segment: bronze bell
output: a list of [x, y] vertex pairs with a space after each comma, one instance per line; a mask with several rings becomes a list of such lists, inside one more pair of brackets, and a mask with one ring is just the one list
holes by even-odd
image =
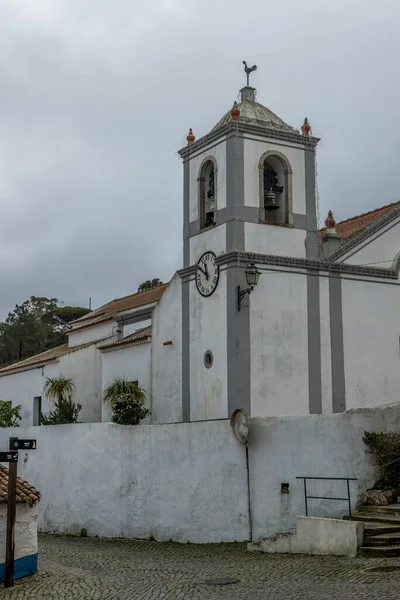
[[265, 210], [270, 211], [271, 211], [279, 209], [279, 205], [276, 202], [276, 193], [274, 190], [270, 189], [265, 192], [264, 199], [264, 206]]

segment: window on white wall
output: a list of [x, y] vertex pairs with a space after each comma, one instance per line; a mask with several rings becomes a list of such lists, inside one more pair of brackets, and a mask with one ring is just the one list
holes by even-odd
[[33, 426], [37, 426], [41, 425], [42, 400], [42, 396], [38, 396], [33, 398]]

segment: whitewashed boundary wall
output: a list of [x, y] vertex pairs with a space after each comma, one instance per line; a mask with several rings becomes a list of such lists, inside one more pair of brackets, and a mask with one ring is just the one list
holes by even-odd
[[[237, 541], [249, 539], [245, 451], [232, 437], [229, 422], [223, 421], [138, 426], [134, 427], [101, 423], [10, 429], [0, 429], [0, 449], [7, 449], [9, 434], [38, 439], [38, 450], [29, 452], [25, 463], [25, 452], [20, 453], [19, 474], [40, 490], [42, 497], [39, 507], [39, 530], [62, 533], [77, 533], [85, 527], [90, 535], [145, 538], [151, 536], [160, 540], [203, 542]], [[253, 530], [255, 541], [291, 530], [295, 525], [297, 516], [304, 515], [304, 499], [302, 483], [295, 476], [357, 477], [359, 481], [350, 483], [354, 508], [360, 494], [373, 483], [376, 473], [362, 441], [364, 431], [398, 430], [400, 426], [400, 404], [384, 407], [354, 410], [334, 415], [315, 415], [250, 419], [249, 447]], [[340, 516], [347, 511], [346, 503], [310, 499], [310, 516]], [[309, 484], [309, 494], [340, 496], [345, 493], [345, 483]], [[289, 494], [281, 494], [281, 483], [289, 483]]]

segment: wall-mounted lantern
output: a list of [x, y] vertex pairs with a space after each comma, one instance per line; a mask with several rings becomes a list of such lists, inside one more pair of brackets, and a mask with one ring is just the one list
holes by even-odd
[[245, 271], [246, 278], [247, 284], [249, 287], [245, 289], [241, 290], [240, 285], [238, 287], [237, 304], [237, 308], [239, 312], [241, 308], [241, 303], [246, 294], [250, 294], [258, 283], [260, 272], [257, 267], [254, 263], [250, 263], [247, 267]]

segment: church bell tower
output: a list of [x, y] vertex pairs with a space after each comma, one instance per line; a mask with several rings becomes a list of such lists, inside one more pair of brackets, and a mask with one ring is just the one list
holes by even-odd
[[[236, 408], [243, 408], [251, 415], [251, 327], [249, 310], [238, 310], [237, 295], [238, 286], [247, 287], [244, 272], [247, 263], [261, 256], [288, 257], [296, 259], [317, 257], [317, 231], [315, 185], [315, 151], [318, 139], [312, 136], [307, 118], [300, 131], [290, 126], [268, 108], [257, 102], [255, 89], [248, 84], [240, 90], [240, 103], [234, 102], [232, 107], [206, 135], [196, 139], [191, 128], [187, 137], [187, 145], [178, 152], [183, 160], [184, 179], [182, 299], [182, 421], [228, 418]], [[247, 77], [257, 68], [244, 66]], [[250, 295], [246, 300], [247, 307], [251, 301]]]

